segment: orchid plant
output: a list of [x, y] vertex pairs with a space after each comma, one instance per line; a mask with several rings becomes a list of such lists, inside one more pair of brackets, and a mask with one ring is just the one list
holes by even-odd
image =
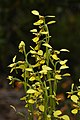
[[[56, 16], [42, 16], [38, 11], [34, 10], [33, 9], [32, 14], [35, 15], [38, 19], [38, 21], [33, 23], [33, 24], [35, 27], [34, 29], [30, 30], [34, 37], [33, 36], [32, 42], [34, 42], [34, 47], [32, 46], [30, 46], [30, 50], [27, 54], [26, 52], [25, 45], [24, 41], [21, 41], [19, 45], [19, 52], [23, 54], [24, 58], [24, 60], [16, 61], [16, 54], [13, 59], [13, 63], [8, 66], [11, 68], [10, 73], [11, 75], [13, 71], [14, 71], [18, 73], [18, 70], [21, 70], [21, 79], [17, 78], [12, 75], [8, 76], [8, 78], [10, 81], [9, 85], [10, 84], [12, 84], [16, 81], [17, 81], [22, 84], [23, 84], [25, 93], [25, 94], [26, 95], [19, 99], [25, 101], [25, 106], [28, 111], [28, 114], [27, 119], [30, 120], [34, 120], [34, 116], [36, 116], [36, 119], [39, 120], [70, 120], [69, 116], [62, 113], [62, 111], [57, 109], [56, 107], [59, 103], [60, 98], [57, 98], [56, 95], [57, 95], [58, 83], [64, 78], [62, 77], [70, 76], [70, 74], [65, 72], [64, 68], [65, 69], [69, 68], [67, 65], [67, 59], [64, 60], [60, 59], [60, 53], [65, 52], [69, 52], [69, 50], [65, 49], [55, 50], [49, 43], [51, 37], [49, 34], [49, 30], [48, 26], [51, 24], [54, 24], [56, 21], [53, 20], [46, 23], [46, 19], [49, 18], [53, 19]], [[74, 103], [74, 96], [76, 100], [76, 104], [78, 101], [78, 97], [71, 94], [72, 95], [71, 98]], [[76, 114], [79, 109], [78, 110], [78, 105], [76, 108], [72, 110], [72, 113], [75, 113], [76, 110]], [[28, 58], [29, 55], [34, 62], [34, 64], [32, 64]], [[80, 92], [76, 93], [78, 94], [80, 98]]]

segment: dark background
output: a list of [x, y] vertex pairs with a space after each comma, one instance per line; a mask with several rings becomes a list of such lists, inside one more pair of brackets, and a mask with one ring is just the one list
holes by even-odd
[[[67, 56], [67, 57], [69, 60], [70, 72], [72, 76], [72, 79], [76, 82], [74, 83], [78, 83], [78, 79], [80, 76], [80, 0], [7, 0], [0, 0], [0, 76], [5, 76], [8, 74], [8, 70], [7, 66], [12, 62], [12, 59], [15, 54], [18, 54], [18, 45], [22, 39], [24, 42], [25, 40], [27, 52], [29, 49], [29, 47], [31, 43], [32, 36], [30, 32], [28, 31], [33, 28], [32, 24], [35, 20], [36, 16], [35, 18], [31, 13], [32, 10], [35, 9], [39, 11], [42, 15], [55, 15], [56, 17], [56, 21], [57, 21], [55, 25], [51, 25], [50, 28], [50, 33], [52, 37], [52, 41], [51, 43], [55, 50], [56, 49], [66, 48], [70, 50], [70, 52]], [[2, 78], [3, 77], [1, 77], [0, 82]]]
[[[0, 87], [4, 96], [1, 96], [3, 103], [2, 107], [5, 106], [6, 102], [2, 99], [6, 99], [6, 94], [5, 94], [7, 90], [5, 88], [9, 88], [7, 77], [9, 74], [9, 70], [8, 66], [11, 62], [12, 64], [12, 59], [16, 53], [20, 59], [21, 55], [21, 54], [18, 53], [18, 46], [21, 40], [23, 40], [26, 44], [26, 51], [29, 51], [29, 47], [31, 44], [32, 35], [29, 30], [34, 28], [33, 23], [36, 19], [36, 16], [32, 15], [31, 12], [34, 9], [39, 11], [41, 15], [54, 15], [56, 16], [55, 20], [57, 21], [56, 24], [52, 25], [50, 25], [50, 35], [52, 36], [51, 40], [51, 44], [53, 47], [53, 48], [58, 50], [62, 48], [65, 48], [70, 50], [70, 54], [62, 55], [67, 58], [69, 61], [68, 63], [70, 68], [69, 71], [71, 73], [71, 77], [70, 80], [68, 80], [68, 82], [63, 84], [63, 88], [67, 90], [66, 88], [66, 84], [68, 87], [68, 83], [70, 86], [71, 82], [70, 81], [75, 81], [73, 82], [77, 85], [79, 85], [79, 81], [78, 80], [80, 77], [80, 0], [0, 0]], [[8, 96], [9, 92], [7, 95], [7, 97], [9, 100], [9, 94]], [[7, 110], [6, 108], [5, 112], [3, 111], [4, 114]], [[5, 118], [4, 120], [8, 119], [9, 120], [9, 118]], [[4, 91], [2, 90], [3, 88], [6, 90]], [[11, 99], [10, 101], [7, 102], [10, 103]], [[12, 119], [15, 120], [17, 119]], [[4, 119], [2, 119], [0, 118], [2, 120]]]

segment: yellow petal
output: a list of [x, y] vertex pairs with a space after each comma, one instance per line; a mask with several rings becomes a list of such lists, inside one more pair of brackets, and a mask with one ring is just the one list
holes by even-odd
[[49, 33], [47, 32], [40, 32], [41, 34], [45, 34], [45, 35]]
[[35, 50], [39, 50], [39, 45], [36, 45]]
[[37, 54], [42, 56], [43, 55], [43, 51], [41, 50], [40, 50], [37, 52], [39, 53]]
[[37, 42], [39, 39], [39, 37], [36, 37], [32, 39], [34, 41], [32, 42]]
[[6, 79], [12, 80], [13, 76], [8, 76], [8, 78]]
[[47, 43], [45, 43], [41, 45], [45, 46], [49, 48], [53, 48]]
[[64, 65], [61, 66], [60, 69], [65, 69], [70, 68], [64, 64]]
[[40, 105], [39, 108], [40, 111], [44, 112], [44, 106], [42, 105]]
[[43, 20], [39, 20], [36, 22], [32, 24], [36, 25], [41, 25], [43, 22]]
[[44, 70], [51, 70], [53, 69], [47, 66], [48, 65], [43, 65], [42, 68]]
[[57, 117], [63, 113], [59, 110], [57, 110], [53, 113], [54, 117]]
[[40, 63], [40, 64], [44, 64], [45, 62], [45, 60], [41, 60]]
[[39, 16], [39, 12], [37, 10], [33, 10], [32, 12], [31, 10], [32, 14]]
[[57, 21], [51, 21], [46, 24], [52, 24], [56, 22]]
[[37, 91], [33, 89], [31, 89], [27, 90], [26, 94], [27, 93], [31, 94], [32, 93], [36, 93]]
[[63, 79], [62, 78], [61, 75], [55, 75], [55, 78], [59, 80]]
[[70, 74], [69, 73], [65, 73], [65, 74], [62, 75], [64, 76], [70, 76]]
[[19, 45], [19, 49], [20, 49], [25, 46], [25, 45], [24, 41], [21, 41]]
[[56, 56], [58, 55], [54, 53], [52, 56], [52, 57], [54, 60], [58, 60], [60, 59]]
[[28, 101], [29, 103], [34, 104], [35, 101], [33, 99], [29, 99]]
[[29, 80], [31, 81], [34, 81], [35, 79], [35, 77], [33, 76], [32, 77], [31, 76]]
[[50, 17], [54, 18], [55, 16], [50, 15], [48, 16], [44, 16], [46, 17]]
[[15, 62], [16, 58], [16, 54], [13, 59], [13, 62]]
[[60, 54], [60, 51], [56, 50], [53, 51], [55, 52], [53, 53]]
[[34, 65], [32, 65], [33, 68], [41, 66], [40, 65], [40, 63], [38, 62]]
[[69, 60], [64, 60], [62, 61], [61, 59], [60, 64], [62, 65], [67, 64], [65, 63]]
[[9, 67], [13, 67], [17, 64], [15, 63], [13, 63], [8, 66]]
[[79, 96], [80, 96], [80, 91], [76, 94]]
[[31, 30], [29, 31], [31, 32], [37, 32], [37, 29], [33, 29]]
[[66, 52], [70, 52], [70, 51], [66, 49], [62, 49], [59, 51]]
[[77, 103], [79, 99], [77, 95], [72, 95], [71, 98], [72, 101], [76, 103]]
[[26, 68], [26, 71], [33, 71], [33, 69], [31, 68]]
[[63, 115], [61, 118], [64, 120], [70, 120], [69, 116], [67, 115]]
[[36, 51], [32, 50], [30, 50], [31, 55], [32, 54], [36, 54]]
[[38, 73], [44, 74], [47, 74], [47, 70], [42, 70]]
[[71, 113], [76, 114], [78, 113], [78, 109], [73, 109], [71, 112]]

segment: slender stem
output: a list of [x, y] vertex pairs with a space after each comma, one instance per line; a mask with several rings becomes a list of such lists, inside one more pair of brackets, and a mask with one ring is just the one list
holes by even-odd
[[[47, 66], [49, 66], [50, 54], [49, 49], [50, 48], [46, 47], [46, 62]], [[52, 116], [52, 114], [53, 110], [52, 112], [53, 108], [53, 100], [51, 96], [50, 98], [50, 111], [49, 112]], [[49, 43], [49, 38], [50, 40], [49, 34], [49, 30], [47, 25], [46, 24], [46, 29], [48, 33], [46, 36], [46, 42]], [[49, 89], [50, 87], [49, 95], [52, 95], [53, 94], [52, 89], [52, 84], [50, 80], [49, 83]], [[50, 72], [48, 71], [47, 76], [48, 80], [50, 77]]]
[[[53, 92], [54, 90], [54, 95], [56, 95], [57, 89], [57, 80], [55, 79], [56, 69], [57, 61], [54, 66], [54, 85]], [[54, 97], [54, 101], [53, 108], [55, 112], [56, 106], [56, 101]]]
[[47, 88], [45, 80], [44, 83], [45, 92], [44, 97], [44, 103], [45, 107], [44, 112], [44, 119], [47, 120], [47, 115], [48, 103], [48, 95]]
[[[33, 120], [33, 108], [32, 104], [29, 104], [29, 110], [30, 110], [28, 119], [31, 120]], [[24, 68], [24, 88], [26, 93], [27, 89], [27, 84], [25, 84], [29, 81], [26, 80], [26, 70]], [[24, 46], [24, 51], [25, 61], [26, 65], [30, 66], [30, 64], [28, 62], [27, 57], [29, 53], [29, 51], [26, 55], [26, 51]]]
[[[26, 70], [24, 68], [24, 85], [25, 93], [27, 91], [26, 78]], [[26, 55], [26, 51], [24, 46], [24, 50], [25, 62], [27, 61]]]
[[33, 120], [34, 116], [33, 118], [33, 107], [30, 103], [29, 106], [29, 111], [30, 109], [28, 120]]

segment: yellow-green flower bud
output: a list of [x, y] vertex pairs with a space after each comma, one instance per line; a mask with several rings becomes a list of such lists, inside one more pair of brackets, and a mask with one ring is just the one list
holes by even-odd
[[25, 46], [25, 44], [22, 40], [19, 45], [19, 52], [22, 52], [23, 53]]

